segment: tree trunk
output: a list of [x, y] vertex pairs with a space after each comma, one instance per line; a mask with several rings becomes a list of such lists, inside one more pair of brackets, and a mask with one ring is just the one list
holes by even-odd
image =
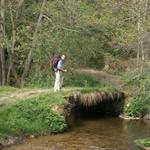
[[140, 0], [139, 3], [138, 9], [137, 24], [138, 40], [138, 44], [137, 59], [137, 66], [141, 73], [143, 72], [143, 68], [145, 60], [145, 51], [143, 43], [144, 39], [144, 35], [143, 37], [144, 31], [143, 33], [144, 29], [144, 26], [143, 26], [145, 22], [147, 13], [147, 5], [148, 1], [146, 0], [142, 1], [144, 0]]
[[138, 43], [137, 52], [137, 68], [139, 68], [140, 64], [140, 50], [141, 52], [140, 48], [141, 44], [140, 45], [141, 39], [140, 40], [141, 26], [141, 11], [139, 6], [138, 10], [137, 21], [137, 33], [138, 37], [138, 41], [137, 45]]
[[10, 8], [9, 7], [10, 11], [11, 22], [12, 28], [12, 35], [11, 39], [12, 43], [11, 42], [11, 47], [8, 51], [9, 57], [9, 65], [7, 75], [7, 84], [11, 83], [10, 82], [10, 78], [11, 72], [12, 70], [12, 73], [16, 81], [17, 84], [19, 81], [16, 70], [14, 64], [14, 60], [13, 62], [14, 58], [14, 51], [16, 39], [16, 27], [15, 22], [16, 20], [17, 21], [19, 14], [20, 9], [24, 2], [24, 0], [20, 0], [18, 4], [17, 10], [16, 13], [15, 20], [14, 19], [13, 12], [12, 14], [11, 2], [9, 2]]
[[2, 68], [1, 63], [1, 48], [0, 50], [0, 85], [2, 85], [2, 69], [1, 66]]
[[4, 85], [5, 85], [5, 62], [4, 53], [4, 49], [2, 49], [0, 50], [1, 52], [1, 60], [0, 58], [1, 62], [1, 73], [2, 75], [1, 74], [2, 79], [1, 84]]
[[25, 65], [21, 79], [20, 87], [22, 88], [24, 85], [25, 79], [27, 75], [28, 74], [32, 59], [32, 54], [34, 49], [35, 49], [37, 41], [38, 33], [39, 29], [40, 31], [41, 20], [42, 22], [43, 13], [46, 2], [46, 0], [43, 0], [41, 8], [39, 17], [37, 23], [33, 37], [32, 45], [27, 57], [26, 62], [25, 60]]
[[4, 46], [5, 32], [5, 25], [4, 27], [5, 22], [5, 18], [4, 13], [5, 15], [5, 8], [4, 10], [5, 4], [5, 0], [1, 0], [1, 9], [0, 13], [1, 19], [2, 22], [0, 27], [2, 32], [2, 42], [0, 48], [0, 55], [1, 59], [0, 57], [1, 71], [1, 84], [4, 85], [5, 85], [5, 63], [4, 50]]

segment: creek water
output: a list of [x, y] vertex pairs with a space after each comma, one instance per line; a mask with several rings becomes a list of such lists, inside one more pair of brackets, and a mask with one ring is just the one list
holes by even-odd
[[68, 132], [61, 134], [54, 135], [48, 136], [43, 136], [33, 139], [28, 139], [22, 143], [22, 144], [9, 147], [4, 149], [5, 150], [140, 150], [142, 149], [134, 144], [134, 140], [141, 138], [145, 138], [150, 137], [150, 122], [148, 121], [131, 121], [123, 120], [119, 118], [115, 117], [99, 117], [95, 116], [95, 117], [91, 116], [93, 117], [87, 117], [81, 118], [75, 121], [73, 126], [70, 128]]

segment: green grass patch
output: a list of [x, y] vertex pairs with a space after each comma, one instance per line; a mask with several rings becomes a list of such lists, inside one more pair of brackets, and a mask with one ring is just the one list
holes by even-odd
[[82, 87], [76, 88], [70, 87], [72, 88], [64, 89], [63, 91], [55, 93], [51, 91], [47, 94], [41, 95], [33, 98], [25, 99], [18, 100], [12, 104], [7, 105], [2, 107], [0, 110], [0, 138], [2, 138], [6, 137], [10, 135], [14, 135], [18, 136], [23, 135], [38, 134], [45, 132], [50, 133], [59, 132], [63, 132], [67, 127], [67, 125], [64, 116], [60, 113], [62, 112], [54, 112], [52, 108], [52, 107], [56, 105], [61, 106], [65, 103], [65, 101], [64, 97], [70, 95], [75, 92], [88, 93], [98, 91], [116, 91], [116, 89], [112, 88], [110, 85], [98, 84], [100, 86], [94, 87], [88, 87], [84, 88]]
[[[64, 86], [67, 87], [93, 87], [103, 85], [103, 84], [100, 80], [93, 76], [89, 74], [83, 73], [71, 72], [67, 72], [69, 73], [64, 73]], [[42, 79], [37, 77], [38, 78], [32, 78], [31, 80], [27, 81], [26, 86], [29, 87], [40, 87], [38, 88], [45, 87], [53, 87], [55, 78], [55, 75], [53, 76], [46, 77]]]
[[0, 95], [5, 94], [16, 91], [18, 89], [13, 87], [7, 86], [0, 86]]
[[119, 90], [109, 85], [104, 85], [101, 87], [89, 87], [78, 90], [79, 92], [84, 93], [98, 92], [121, 92]]
[[105, 85], [99, 80], [101, 79], [98, 79], [95, 77], [89, 74], [88, 74], [73, 72], [72, 74], [68, 74], [65, 79], [65, 86], [69, 86], [80, 87], [94, 87], [99, 86], [97, 87], [102, 86]]
[[137, 145], [144, 147], [150, 147], [150, 138], [146, 139], [142, 139], [138, 140], [135, 141]]
[[67, 125], [65, 121], [65, 118], [61, 114], [54, 112], [50, 109], [53, 104], [58, 104], [60, 105], [64, 103], [63, 94], [65, 93], [50, 93], [52, 94], [47, 94], [39, 97], [26, 100], [23, 100], [18, 102], [13, 105], [8, 106], [4, 107], [0, 110], [0, 136], [1, 138], [9, 135], [25, 135], [38, 133], [45, 132], [51, 133], [58, 132], [62, 132], [66, 129]]

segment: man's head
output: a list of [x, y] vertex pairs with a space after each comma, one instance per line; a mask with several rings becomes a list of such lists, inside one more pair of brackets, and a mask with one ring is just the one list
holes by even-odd
[[65, 60], [66, 55], [65, 57], [65, 55], [61, 55], [61, 59], [64, 60]]

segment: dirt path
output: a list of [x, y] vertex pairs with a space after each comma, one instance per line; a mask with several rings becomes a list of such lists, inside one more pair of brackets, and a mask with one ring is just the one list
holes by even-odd
[[[2, 96], [0, 96], [0, 107], [1, 107], [7, 104], [12, 103], [18, 100], [28, 99], [31, 98], [46, 94], [54, 92], [53, 91], [52, 87], [51, 89], [17, 89], [16, 91], [8, 93]], [[81, 88], [64, 88], [63, 91], [73, 91]]]
[[51, 89], [52, 90], [48, 89], [19, 89], [15, 91], [7, 94], [8, 95], [2, 96], [0, 98], [0, 106], [2, 106], [8, 103], [11, 103], [17, 101], [15, 100], [26, 99], [38, 96], [43, 94], [48, 93], [53, 90]]
[[117, 88], [122, 88], [123, 86], [124, 85], [119, 76], [109, 74], [109, 73], [103, 71], [99, 71], [94, 69], [88, 69], [83, 68], [75, 70], [80, 73], [85, 73], [90, 74], [101, 80], [102, 82], [111, 84], [113, 86]]
[[[48, 93], [53, 92], [53, 89], [17, 89], [16, 91], [8, 93], [2, 96], [1, 94], [0, 97], [0, 106], [2, 106], [6, 104], [15, 102], [16, 100], [27, 99], [41, 95]], [[112, 75], [105, 72], [92, 69], [88, 69], [82, 68], [84, 69], [77, 69], [76, 71], [80, 73], [86, 73], [92, 75], [97, 78], [101, 80], [102, 82], [111, 84], [113, 86], [117, 88], [122, 88], [123, 86], [123, 82], [121, 81], [119, 76]], [[66, 88], [63, 90], [67, 91], [74, 90], [78, 88]]]

